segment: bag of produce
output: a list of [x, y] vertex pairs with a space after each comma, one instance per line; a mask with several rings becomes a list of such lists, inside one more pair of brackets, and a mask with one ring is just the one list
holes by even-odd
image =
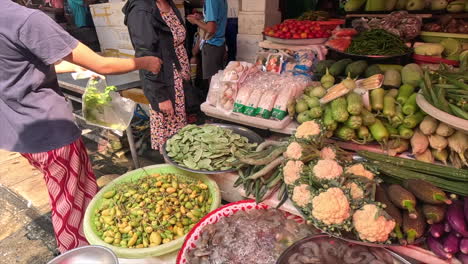
[[241, 85], [240, 86], [234, 105], [234, 109], [233, 110], [234, 112], [243, 113], [245, 110], [248, 100], [254, 89], [254, 86], [248, 81], [247, 81]]
[[82, 112], [87, 123], [108, 129], [112, 129], [122, 131], [126, 129], [130, 125], [134, 112], [136, 106], [135, 102], [129, 99], [121, 97], [116, 91], [116, 86], [108, 86], [104, 79], [98, 78], [100, 79], [90, 79], [87, 84], [86, 90], [82, 98]]
[[266, 119], [270, 119], [272, 113], [273, 107], [278, 95], [278, 91], [275, 89], [270, 89], [272, 90], [267, 90], [262, 96], [256, 110], [257, 115], [261, 117]]
[[211, 80], [206, 102], [213, 106], [216, 106], [217, 104], [217, 100], [219, 97], [219, 95], [221, 87], [220, 83], [220, 79], [222, 75], [222, 71], [220, 71], [212, 77]]
[[287, 108], [289, 102], [294, 99], [294, 90], [287, 86], [283, 86], [283, 87], [279, 92], [272, 111], [272, 117], [275, 119], [282, 120], [288, 115]]
[[235, 98], [236, 98], [238, 90], [238, 83], [236, 82], [220, 82], [221, 89], [219, 95], [216, 106], [218, 109], [227, 114], [229, 114], [233, 111]]
[[247, 101], [247, 103], [243, 112], [245, 115], [252, 116], [256, 116], [257, 114], [257, 112], [256, 111], [259, 104], [260, 100], [262, 96], [265, 92], [264, 89], [258, 88], [256, 89], [254, 89], [250, 95]]

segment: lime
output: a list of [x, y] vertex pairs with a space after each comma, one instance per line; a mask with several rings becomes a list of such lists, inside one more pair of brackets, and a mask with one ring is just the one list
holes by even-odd
[[452, 56], [457, 55], [461, 52], [462, 46], [461, 48], [461, 44], [458, 40], [451, 38], [446, 38], [439, 43], [445, 47], [444, 52], [445, 56]]

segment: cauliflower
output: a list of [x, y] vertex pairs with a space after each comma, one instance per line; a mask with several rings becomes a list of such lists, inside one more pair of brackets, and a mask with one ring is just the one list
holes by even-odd
[[295, 187], [294, 186], [292, 200], [299, 206], [303, 207], [309, 204], [311, 197], [311, 193], [307, 184], [302, 184]]
[[364, 177], [370, 180], [373, 180], [375, 175], [370, 171], [364, 168], [366, 167], [362, 166], [364, 165], [359, 163], [359, 164], [352, 165], [352, 166], [346, 169], [345, 173], [354, 175]]
[[352, 199], [359, 200], [364, 198], [364, 192], [363, 190], [357, 183], [353, 182], [347, 182], [345, 185], [345, 187], [349, 189]]
[[339, 224], [343, 224], [350, 216], [350, 205], [348, 199], [342, 189], [336, 187], [332, 187], [316, 196], [312, 200], [312, 214], [314, 218], [322, 222], [327, 225]]
[[385, 242], [389, 239], [389, 235], [393, 230], [396, 224], [393, 219], [389, 220], [383, 215], [381, 215], [381, 208], [374, 204], [366, 204], [353, 214], [353, 224], [355, 229], [358, 233], [360, 239], [371, 242]]
[[336, 156], [335, 150], [333, 148], [329, 147], [325, 147], [321, 149], [320, 154], [321, 159], [328, 160], [335, 160]]
[[283, 169], [284, 182], [287, 184], [292, 184], [301, 177], [300, 176], [300, 175], [302, 171], [304, 164], [302, 161], [297, 161], [289, 160], [286, 164]]
[[339, 178], [342, 174], [343, 172], [343, 168], [339, 165], [337, 161], [333, 160], [319, 160], [315, 166], [313, 168], [313, 172], [316, 177], [320, 179], [329, 180], [335, 179]]
[[321, 134], [321, 127], [318, 122], [311, 120], [313, 121], [307, 121], [301, 124], [297, 129], [295, 134], [296, 138], [306, 138], [314, 136], [317, 136]]
[[285, 157], [291, 159], [295, 159], [297, 160], [301, 158], [303, 149], [301, 145], [297, 142], [291, 142], [288, 146], [286, 151], [285, 153]]

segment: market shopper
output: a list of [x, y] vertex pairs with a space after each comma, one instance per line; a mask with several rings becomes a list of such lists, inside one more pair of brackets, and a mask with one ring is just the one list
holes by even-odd
[[140, 75], [144, 92], [150, 103], [151, 107], [150, 120], [152, 148], [160, 151], [167, 138], [176, 133], [187, 124], [186, 117], [186, 96], [185, 92], [190, 86], [190, 75], [189, 62], [185, 45], [186, 31], [180, 14], [172, 0], [129, 0], [123, 9], [125, 16], [125, 23], [128, 27], [132, 43], [137, 57], [152, 55], [162, 58], [164, 62], [160, 73], [156, 75], [145, 71], [140, 71]]
[[225, 36], [227, 21], [227, 11], [228, 9], [227, 0], [205, 0], [203, 9], [204, 13], [204, 18], [202, 19], [198, 14], [194, 14], [187, 16], [187, 20], [192, 24], [196, 25], [206, 33], [201, 43], [203, 80], [208, 80], [220, 70], [224, 69], [225, 63], [226, 48], [225, 45]]
[[0, 149], [19, 152], [35, 167], [44, 174], [52, 209], [52, 220], [59, 251], [63, 252], [87, 244], [82, 229], [82, 223], [85, 209], [97, 191], [96, 180], [81, 135], [68, 104], [62, 94], [58, 85], [56, 73], [74, 71], [79, 65], [101, 74], [117, 74], [143, 69], [156, 73], [160, 70], [161, 60], [154, 57], [146, 57], [134, 59], [103, 58], [72, 37], [41, 11], [26, 8], [9, 0], [0, 0], [0, 83]]

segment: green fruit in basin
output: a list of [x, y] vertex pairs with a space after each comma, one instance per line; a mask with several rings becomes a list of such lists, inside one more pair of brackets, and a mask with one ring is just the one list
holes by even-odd
[[431, 10], [443, 10], [447, 7], [448, 3], [448, 1], [446, 0], [432, 0], [431, 5]]
[[448, 4], [447, 8], [447, 12], [453, 13], [457, 13], [462, 12], [465, 10], [465, 1], [463, 0], [457, 0]]
[[425, 5], [425, 1], [423, 0], [410, 0], [407, 2], [406, 9], [406, 10], [413, 11], [418, 10], [420, 10], [424, 9]]

